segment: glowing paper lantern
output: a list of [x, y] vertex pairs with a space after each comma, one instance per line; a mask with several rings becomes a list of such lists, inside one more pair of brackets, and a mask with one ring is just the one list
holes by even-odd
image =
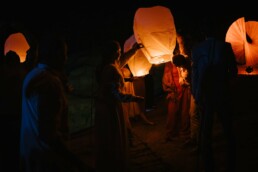
[[231, 24], [226, 34], [226, 41], [231, 43], [236, 59], [239, 65], [238, 67], [239, 69], [239, 74], [247, 74], [252, 73], [252, 74], [256, 73], [257, 75], [258, 67], [258, 53], [257, 55], [258, 49], [258, 22], [256, 21], [251, 21], [245, 22], [245, 19], [246, 18], [242, 17], [237, 20]]
[[176, 30], [173, 17], [171, 12], [168, 8], [161, 6], [153, 6], [155, 7], [141, 8], [137, 9], [134, 18], [134, 23], [133, 28], [136, 41], [143, 44], [145, 48], [142, 48], [142, 51], [151, 64], [158, 64], [167, 62], [171, 60], [176, 44]]
[[245, 41], [245, 47], [246, 65], [249, 66], [258, 66], [258, 56], [257, 51], [258, 53], [258, 22], [256, 21], [249, 21], [245, 23], [246, 31], [246, 35], [247, 37]]
[[16, 52], [19, 56], [20, 58], [20, 62], [24, 62], [26, 59], [26, 52], [30, 47], [25, 38], [23, 34], [21, 33], [13, 33], [15, 34], [11, 34], [6, 40], [4, 47], [4, 54], [11, 50]]
[[[142, 48], [140, 49], [138, 49], [134, 56], [128, 61], [128, 65], [133, 75], [134, 76], [138, 77], [147, 75], [148, 73], [149, 75], [149, 71], [152, 65], [148, 60], [144, 54], [143, 55]], [[125, 41], [124, 48], [124, 52], [125, 52], [132, 48], [133, 44], [137, 42], [136, 41], [134, 36], [133, 34], [130, 38]]]
[[238, 63], [239, 64], [244, 64], [246, 63], [245, 56], [245, 50], [244, 46], [246, 37], [245, 22], [245, 21], [244, 17], [242, 17], [240, 18], [231, 24], [226, 34], [226, 42], [227, 42], [231, 43], [236, 59], [236, 60]]

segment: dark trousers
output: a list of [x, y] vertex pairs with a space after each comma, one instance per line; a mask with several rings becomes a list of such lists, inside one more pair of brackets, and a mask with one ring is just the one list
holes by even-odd
[[201, 159], [203, 163], [205, 171], [206, 172], [213, 172], [214, 170], [214, 158], [212, 145], [213, 141], [212, 138], [213, 134], [213, 130], [214, 118], [216, 114], [217, 116], [219, 121], [220, 121], [226, 141], [225, 153], [226, 157], [226, 168], [228, 172], [235, 172], [236, 150], [235, 137], [233, 132], [232, 129], [232, 115], [230, 106], [226, 100], [224, 101], [220, 99], [219, 101], [210, 100], [206, 100], [203, 107], [203, 112], [201, 118], [200, 141], [200, 147]]

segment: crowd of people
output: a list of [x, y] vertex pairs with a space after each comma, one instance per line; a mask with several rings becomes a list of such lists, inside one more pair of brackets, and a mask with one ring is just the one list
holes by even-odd
[[[28, 59], [33, 59], [32, 65], [26, 68], [19, 61], [19, 56], [13, 51], [7, 52], [1, 65], [0, 73], [4, 81], [1, 85], [1, 96], [0, 103], [1, 117], [5, 122], [0, 131], [12, 130], [4, 135], [6, 139], [1, 142], [0, 170], [9, 169], [19, 172], [53, 172], [74, 172], [90, 171], [103, 172], [107, 171], [118, 172], [130, 172], [129, 153], [130, 139], [133, 135], [133, 127], [130, 121], [131, 117], [138, 114], [146, 124], [151, 125], [156, 124], [145, 116], [145, 107], [142, 108], [139, 104], [145, 101], [145, 96], [136, 95], [132, 83], [133, 79], [129, 69], [126, 65], [128, 61], [144, 45], [135, 43], [129, 51], [122, 52], [120, 42], [114, 40], [104, 41], [100, 51], [102, 60], [96, 71], [98, 90], [95, 100], [94, 149], [95, 167], [91, 168], [83, 163], [69, 148], [66, 141], [69, 137], [68, 103], [67, 96], [72, 90], [67, 77], [64, 71], [67, 58], [67, 44], [64, 36], [49, 30], [40, 37], [36, 46], [31, 46], [38, 51], [31, 56], [32, 48], [27, 52]], [[227, 169], [232, 172], [235, 170], [235, 140], [231, 122], [232, 109], [230, 105], [230, 98], [229, 91], [231, 79], [237, 75], [237, 69], [234, 54], [230, 44], [218, 39], [213, 31], [215, 23], [206, 23], [202, 26], [205, 39], [192, 47], [185, 47], [183, 35], [177, 34], [177, 47], [173, 53], [171, 60], [164, 65], [164, 73], [162, 77], [162, 89], [166, 93], [167, 111], [167, 117], [164, 126], [166, 132], [164, 140], [168, 143], [180, 137], [184, 139], [183, 147], [192, 146], [200, 156], [200, 163], [206, 172], [214, 172], [214, 164], [212, 146], [212, 130], [214, 114], [219, 116], [228, 142], [228, 160]], [[129, 114], [131, 109], [134, 114]]]

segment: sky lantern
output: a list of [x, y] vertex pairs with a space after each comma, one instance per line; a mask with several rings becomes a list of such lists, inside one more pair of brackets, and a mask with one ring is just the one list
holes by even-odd
[[[128, 61], [128, 65], [133, 75], [133, 76], [137, 77], [144, 76], [150, 73], [149, 72], [149, 71], [152, 65], [148, 60], [142, 51], [142, 47], [141, 49], [138, 49], [134, 56]], [[133, 35], [125, 41], [124, 48], [124, 52], [125, 52], [132, 48], [132, 47], [136, 41], [134, 35]]]
[[26, 59], [26, 52], [30, 47], [26, 40], [25, 36], [21, 33], [16, 33], [9, 35], [9, 36], [6, 40], [4, 47], [4, 54], [11, 50], [16, 52], [19, 56], [20, 57], [20, 61], [21, 63], [25, 61]]
[[167, 62], [171, 60], [176, 44], [176, 30], [173, 16], [171, 12], [167, 7], [159, 6], [153, 6], [155, 7], [139, 8], [137, 9], [134, 17], [134, 21], [133, 25], [134, 35], [137, 43], [141, 43], [145, 46], [141, 50], [151, 64], [158, 64]]
[[258, 74], [258, 22], [256, 21], [248, 21], [246, 22], [244, 17], [241, 17], [231, 24], [226, 34], [226, 41], [231, 43], [236, 59], [236, 60], [238, 64], [239, 74]]

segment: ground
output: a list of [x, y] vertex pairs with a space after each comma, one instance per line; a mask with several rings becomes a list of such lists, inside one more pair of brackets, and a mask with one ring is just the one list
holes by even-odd
[[[165, 132], [166, 110], [165, 97], [158, 97], [155, 106], [153, 110], [146, 112], [146, 116], [151, 120], [156, 122], [153, 126], [144, 124], [141, 119], [133, 120], [134, 136], [133, 145], [130, 149], [130, 164], [131, 172], [195, 172], [198, 163], [198, 155], [190, 149], [182, 147], [183, 139], [179, 139], [172, 142], [165, 142], [164, 137]], [[251, 172], [258, 171], [257, 162], [258, 164], [258, 137], [256, 133], [258, 130], [258, 118], [257, 114], [258, 106], [258, 98], [256, 89], [258, 88], [258, 77], [248, 76], [240, 77], [237, 80], [233, 89], [234, 111], [233, 122], [237, 140], [237, 172]], [[71, 136], [71, 139], [69, 143], [72, 150], [88, 165], [94, 167], [94, 158], [92, 152], [94, 145], [92, 137], [91, 128]], [[224, 168], [224, 141], [220, 124], [219, 124], [217, 119], [215, 119], [213, 142], [213, 146], [215, 154], [216, 172], [223, 172]]]

